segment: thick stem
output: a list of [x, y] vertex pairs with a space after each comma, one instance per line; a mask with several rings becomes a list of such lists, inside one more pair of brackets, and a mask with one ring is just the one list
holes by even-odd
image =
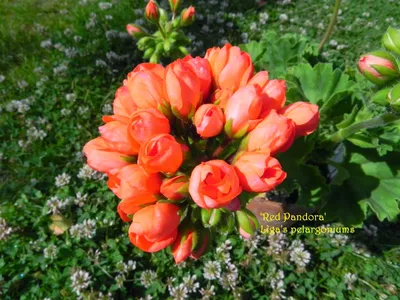
[[166, 36], [164, 31], [158, 21], [157, 24], [156, 22], [157, 27], [161, 33], [164, 39], [165, 40], [166, 40]]
[[346, 139], [360, 130], [373, 128], [382, 127], [386, 125], [400, 120], [400, 116], [388, 113], [387, 113], [378, 117], [368, 120], [355, 123], [345, 128], [341, 129], [331, 136], [330, 140], [336, 143], [339, 143]]
[[336, 0], [334, 9], [330, 22], [322, 40], [321, 41], [318, 48], [318, 52], [320, 53], [325, 43], [326, 43], [330, 36], [336, 23], [337, 18], [340, 6], [342, 0]]

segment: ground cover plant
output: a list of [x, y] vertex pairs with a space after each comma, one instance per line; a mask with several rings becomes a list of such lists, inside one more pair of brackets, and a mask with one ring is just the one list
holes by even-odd
[[[128, 225], [120, 220], [115, 210], [120, 200], [106, 187], [107, 177], [88, 167], [82, 149], [86, 142], [97, 137], [102, 115], [111, 115], [115, 91], [130, 71], [143, 61], [143, 54], [125, 28], [129, 23], [150, 26], [143, 17], [146, 1], [2, 1], [0, 11], [4, 21], [0, 26], [0, 61], [1, 137], [0, 278], [1, 298], [8, 299], [167, 299], [229, 299], [236, 298], [259, 299], [397, 299], [399, 292], [399, 234], [395, 223], [398, 215], [398, 178], [396, 178], [399, 124], [395, 122], [386, 127], [363, 131], [344, 139], [345, 161], [331, 161], [332, 169], [326, 170], [318, 164], [324, 159], [313, 152], [326, 145], [315, 138], [311, 148], [302, 143], [278, 158], [289, 177], [275, 193], [279, 194], [297, 191], [297, 200], [332, 213], [332, 221], [342, 223], [298, 222], [293, 226], [300, 231], [265, 235], [261, 234], [250, 240], [243, 239], [236, 230], [216, 238], [209, 252], [196, 261], [188, 260], [176, 266], [167, 249], [154, 254], [145, 253], [134, 247], [127, 238]], [[387, 1], [367, 1], [362, 5], [343, 0], [338, 25], [322, 51], [318, 54], [318, 46], [333, 10], [334, 1], [275, 1], [264, 3], [249, 1], [184, 1], [184, 5], [196, 7], [196, 18], [192, 25], [183, 29], [190, 40], [188, 53], [204, 56], [206, 49], [229, 42], [250, 53], [257, 71], [268, 70], [271, 77], [287, 80], [287, 103], [300, 100], [315, 103], [322, 107], [326, 103], [342, 103], [341, 110], [328, 108], [321, 129], [333, 134], [352, 125], [393, 111], [387, 101], [384, 106], [371, 101], [376, 92], [386, 89], [368, 82], [357, 70], [358, 57], [381, 48], [381, 38], [389, 25], [396, 28], [398, 3]], [[335, 89], [316, 94], [307, 79], [321, 80], [320, 73], [324, 75], [319, 87], [336, 80]], [[340, 174], [329, 187], [318, 185], [329, 171]], [[331, 228], [341, 228], [346, 225], [356, 233], [321, 233]], [[361, 188], [367, 184], [377, 194], [367, 195]], [[319, 228], [321, 234], [309, 234], [305, 228]], [[375, 178], [385, 178], [378, 187]], [[168, 0], [159, 4], [168, 9]]]

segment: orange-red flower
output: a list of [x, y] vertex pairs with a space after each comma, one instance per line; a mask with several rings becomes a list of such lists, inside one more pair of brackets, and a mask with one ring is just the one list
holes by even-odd
[[103, 116], [103, 121], [108, 122], [118, 120], [122, 122], [127, 123], [131, 115], [137, 110], [137, 106], [130, 95], [129, 90], [126, 86], [122, 86], [118, 88], [115, 94], [115, 98], [113, 104], [113, 110], [114, 116]]
[[131, 198], [135, 196], [146, 194], [159, 194], [162, 181], [161, 182], [161, 177], [158, 173], [150, 174], [146, 173], [140, 165], [136, 164], [132, 164], [122, 168], [117, 174], [109, 176], [108, 185], [111, 190], [121, 199], [126, 199]]
[[183, 10], [181, 14], [181, 26], [187, 26], [193, 23], [195, 15], [195, 8], [192, 6], [188, 7], [188, 8]]
[[272, 109], [278, 110], [284, 106], [286, 99], [286, 84], [284, 80], [279, 80], [275, 79], [273, 80], [269, 80], [269, 76], [267, 71], [261, 71], [256, 74], [249, 80], [248, 84], [258, 84], [261, 88], [263, 94], [267, 96], [266, 100], [264, 103], [263, 112], [267, 112]]
[[145, 10], [145, 14], [146, 18], [152, 22], [158, 22], [159, 17], [160, 17], [158, 5], [153, 1], [155, 0], [150, 0], [146, 6]]
[[174, 200], [180, 200], [184, 198], [188, 195], [188, 191], [189, 179], [186, 175], [181, 175], [171, 178], [165, 179], [162, 183], [160, 190], [161, 194], [167, 198], [167, 199]]
[[99, 131], [106, 144], [110, 147], [110, 149], [121, 153], [125, 153], [127, 155], [134, 155], [138, 154], [140, 146], [136, 141], [130, 139], [128, 135], [128, 126], [122, 122], [116, 121], [111, 121], [100, 127], [99, 126]]
[[129, 230], [129, 235], [131, 243], [145, 252], [157, 252], [167, 247], [173, 243], [177, 235], [177, 230], [180, 220], [180, 216], [178, 215], [179, 207], [175, 205], [167, 203], [161, 203], [159, 202], [154, 205], [150, 205], [141, 209], [134, 214], [132, 220]]
[[296, 136], [306, 136], [310, 134], [315, 131], [319, 124], [320, 117], [319, 112], [319, 108], [317, 105], [306, 102], [296, 102], [287, 106], [286, 106], [279, 111], [279, 113], [292, 120], [293, 120], [296, 126]]
[[146, 172], [151, 173], [163, 172], [168, 173], [174, 173], [178, 170], [181, 165], [183, 161], [183, 151], [181, 146], [175, 139], [172, 135], [166, 134], [160, 134], [153, 137], [146, 142], [140, 149], [138, 160], [139, 164], [142, 165]]
[[108, 144], [101, 136], [90, 141], [84, 146], [83, 151], [87, 158], [87, 163], [91, 168], [101, 172], [113, 174], [117, 173], [121, 168], [129, 164], [126, 160], [126, 154], [115, 151], [112, 150]]
[[193, 229], [189, 229], [187, 230], [183, 230], [183, 232], [178, 232], [177, 238], [174, 242], [171, 247], [171, 251], [174, 258], [176, 264], [177, 264], [185, 260], [191, 254], [193, 249], [195, 245], [194, 236], [196, 233]]
[[195, 114], [194, 119], [194, 124], [196, 127], [197, 132], [201, 137], [205, 138], [209, 138], [218, 135], [222, 130], [225, 122], [225, 118], [221, 108], [216, 105], [212, 104], [202, 104], [198, 109]]
[[254, 69], [251, 58], [249, 54], [240, 50], [240, 48], [235, 46], [233, 48], [230, 44], [226, 44], [224, 47], [220, 48], [215, 47], [207, 50], [205, 58], [209, 60], [216, 86], [221, 89], [228, 89], [234, 92], [239, 89], [239, 87], [246, 85], [249, 80], [253, 75]]
[[129, 120], [127, 128], [129, 138], [135, 143], [141, 145], [143, 144], [152, 137], [156, 135], [165, 133], [166, 134], [170, 133], [170, 126], [169, 121], [161, 112], [156, 109], [139, 109], [133, 113]]
[[169, 103], [174, 114], [181, 118], [185, 118], [193, 116], [196, 109], [200, 103], [200, 80], [193, 68], [188, 62], [179, 59], [167, 66], [165, 75], [164, 86], [164, 93], [165, 97]]
[[278, 160], [270, 156], [269, 151], [262, 152], [245, 152], [235, 161], [234, 166], [243, 189], [248, 192], [258, 192], [258, 193], [270, 191], [283, 182], [286, 177], [286, 173], [282, 169]]
[[229, 100], [226, 106], [225, 111], [226, 124], [225, 131], [230, 138], [239, 138], [248, 132], [254, 129], [257, 124], [262, 121], [261, 114], [264, 102], [264, 98], [261, 93], [261, 88], [257, 85], [248, 85], [243, 87], [242, 87], [236, 92], [233, 95]]
[[189, 63], [192, 67], [200, 81], [201, 100], [202, 99], [207, 99], [209, 95], [212, 79], [211, 68], [209, 63], [208, 60], [200, 57], [193, 58], [191, 55], [187, 55], [183, 60]]
[[124, 84], [128, 89], [130, 93], [131, 97], [139, 109], [140, 108], [144, 109], [153, 108], [158, 109], [160, 105], [161, 107], [166, 105], [163, 100], [163, 79], [158, 75], [160, 71], [158, 67], [154, 70], [150, 70], [144, 66], [139, 67], [140, 70], [129, 73], [127, 78], [124, 82]]
[[227, 89], [217, 89], [211, 97], [211, 102], [217, 105], [222, 109], [224, 110], [226, 107], [228, 100], [232, 97], [233, 93], [231, 90]]
[[152, 194], [141, 194], [143, 195], [139, 195], [126, 199], [123, 200], [118, 204], [117, 209], [118, 213], [120, 217], [124, 222], [128, 222], [131, 221], [133, 214], [134, 214], [138, 211], [143, 208], [143, 206], [155, 203], [158, 199]]
[[282, 115], [278, 115], [275, 110], [271, 110], [267, 116], [255, 127], [255, 129], [248, 134], [248, 142], [247, 149], [248, 151], [267, 150], [271, 151], [271, 155], [274, 155], [278, 152], [283, 152], [287, 150], [292, 144], [294, 140], [295, 136], [295, 125], [293, 121], [289, 119]]
[[[141, 63], [140, 65], [139, 63], [131, 73], [133, 73], [141, 71], [146, 71], [146, 70], [151, 72], [158, 76], [162, 79], [164, 79], [165, 75], [165, 69], [162, 65], [154, 63]], [[129, 78], [129, 74], [130, 74], [129, 72], [128, 76]]]
[[195, 167], [191, 174], [189, 186], [189, 192], [194, 202], [199, 206], [203, 208], [219, 208], [227, 205], [237, 196], [243, 191], [239, 183], [239, 179], [233, 167], [222, 160], [212, 160], [210, 161], [204, 162]]

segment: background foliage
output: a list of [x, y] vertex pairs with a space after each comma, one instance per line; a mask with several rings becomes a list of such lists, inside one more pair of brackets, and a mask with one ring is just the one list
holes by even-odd
[[[286, 297], [336, 299], [395, 299], [399, 292], [400, 236], [395, 224], [385, 221], [395, 219], [399, 212], [395, 197], [400, 194], [397, 155], [399, 124], [384, 131], [374, 130], [361, 133], [344, 144], [343, 168], [337, 167], [334, 185], [324, 190], [312, 189], [319, 179], [318, 157], [313, 157], [316, 166], [305, 165], [312, 151], [297, 144], [302, 150], [284, 160], [291, 174], [311, 174], [300, 182], [289, 178], [283, 187], [287, 190], [303, 187], [300, 198], [312, 197], [318, 206], [321, 194], [334, 199], [326, 209], [335, 212], [342, 223], [359, 224], [367, 216], [364, 228], [357, 229], [355, 234], [311, 234], [262, 236], [252, 241], [242, 241], [236, 232], [226, 237], [229, 242], [218, 241], [220, 245], [198, 261], [175, 266], [166, 251], [152, 255], [143, 253], [132, 247], [126, 237], [127, 226], [120, 221], [115, 212], [118, 201], [107, 189], [103, 178], [86, 167], [81, 150], [86, 141], [96, 136], [102, 115], [110, 111], [115, 89], [130, 70], [140, 62], [141, 54], [129, 36], [124, 32], [125, 24], [144, 22], [142, 13], [145, 1], [120, 1], [105, 2], [93, 0], [67, 1], [5, 0], [0, 3], [0, 108], [0, 138], [3, 142], [0, 146], [0, 297], [6, 299], [73, 299], [80, 297], [87, 299], [112, 298], [136, 299], [150, 295], [154, 298], [201, 298], [210, 293], [223, 300], [240, 297], [265, 299]], [[335, 132], [335, 124], [362, 120], [378, 110], [367, 102], [371, 86], [356, 74], [355, 61], [360, 54], [379, 46], [381, 34], [390, 23], [394, 27], [400, 4], [394, 1], [366, 1], [361, 5], [355, 1], [343, 1], [338, 27], [320, 56], [315, 50], [327, 23], [334, 1], [272, 1], [260, 7], [253, 1], [211, 1], [195, 1], [198, 14], [196, 23], [187, 30], [192, 42], [192, 53], [202, 55], [206, 48], [226, 43], [239, 44], [253, 55], [257, 69], [269, 69], [273, 77], [287, 79], [289, 88], [287, 98], [305, 100], [327, 106], [324, 125], [328, 131]], [[346, 102], [357, 101], [357, 112], [347, 111]], [[346, 194], [340, 189], [335, 186], [346, 186]], [[295, 227], [321, 225], [307, 223]], [[378, 183], [376, 177], [385, 179]], [[335, 223], [330, 227], [343, 226]]]

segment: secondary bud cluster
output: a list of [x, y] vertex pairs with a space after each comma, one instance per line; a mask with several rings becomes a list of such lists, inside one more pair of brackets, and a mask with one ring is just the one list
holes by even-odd
[[143, 58], [148, 60], [153, 63], [159, 63], [162, 57], [170, 57], [177, 58], [189, 54], [185, 46], [189, 43], [189, 40], [180, 28], [190, 26], [195, 21], [195, 9], [192, 5], [182, 10], [180, 16], [176, 16], [178, 10], [182, 4], [182, 0], [169, 0], [169, 3], [172, 14], [170, 20], [166, 10], [160, 7], [154, 0], [150, 0], [145, 8], [145, 18], [151, 23], [156, 26], [157, 30], [152, 34], [142, 27], [135, 24], [128, 24], [126, 27], [127, 32], [136, 39], [138, 48], [144, 52]]

